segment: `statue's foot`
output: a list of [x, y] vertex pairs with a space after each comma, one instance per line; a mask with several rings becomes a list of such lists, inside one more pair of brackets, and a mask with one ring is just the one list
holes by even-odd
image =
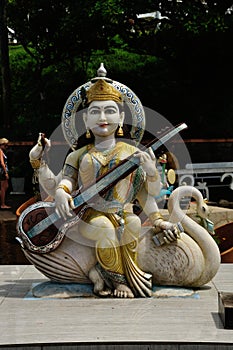
[[103, 297], [107, 297], [112, 295], [112, 293], [111, 289], [107, 288], [106, 289], [98, 292], [98, 294], [96, 293], [98, 296]]
[[112, 293], [110, 289], [105, 289], [105, 285], [104, 280], [103, 280], [98, 272], [95, 267], [92, 267], [90, 271], [89, 272], [89, 279], [93, 282], [94, 286], [94, 293], [99, 296], [103, 297], [107, 297], [108, 296]]
[[124, 284], [115, 284], [115, 288], [113, 293], [114, 297], [121, 298], [134, 298], [134, 295], [129, 287]]

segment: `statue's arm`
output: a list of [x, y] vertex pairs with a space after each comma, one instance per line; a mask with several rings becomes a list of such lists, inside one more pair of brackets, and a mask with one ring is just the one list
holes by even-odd
[[161, 185], [161, 181], [159, 173], [156, 164], [156, 158], [154, 153], [151, 148], [148, 148], [148, 152], [144, 152], [139, 150], [137, 150], [133, 156], [139, 158], [140, 164], [140, 165], [145, 173], [145, 186], [146, 192], [152, 196], [158, 196], [160, 193]]
[[54, 198], [57, 185], [61, 179], [61, 172], [57, 175], [54, 174], [42, 158], [46, 147], [47, 152], [51, 146], [51, 141], [45, 138], [44, 134], [40, 133], [36, 145], [30, 150], [29, 155], [29, 159], [32, 167], [34, 171], [33, 179], [34, 183], [39, 182], [39, 183], [48, 195]]
[[155, 229], [158, 229], [157, 232], [158, 234], [161, 229], [164, 233], [164, 237], [163, 238], [166, 243], [169, 243], [175, 241], [179, 237], [179, 233], [176, 225], [175, 224], [165, 220], [164, 219], [160, 212], [156, 201], [154, 197], [147, 192], [146, 186], [143, 186], [139, 193], [138, 192], [137, 198], [144, 212], [150, 220], [153, 227], [154, 225]]
[[71, 195], [73, 191], [77, 189], [78, 183], [78, 163], [80, 152], [78, 151], [74, 151], [67, 156], [64, 166], [62, 170], [62, 177], [56, 188], [55, 194], [56, 212], [64, 218], [73, 216], [72, 207], [71, 208], [72, 199]]

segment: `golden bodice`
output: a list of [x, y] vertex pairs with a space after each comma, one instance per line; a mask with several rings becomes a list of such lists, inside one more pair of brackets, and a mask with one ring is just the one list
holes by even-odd
[[[115, 147], [110, 150], [102, 152], [97, 150], [94, 146], [88, 146], [85, 151], [81, 156], [79, 162], [79, 173], [82, 183], [85, 187], [89, 185], [95, 179], [102, 175], [115, 166], [121, 161], [134, 153], [137, 149], [133, 146], [123, 142], [118, 142]], [[113, 189], [106, 194], [105, 199], [109, 201], [115, 201], [119, 203], [124, 204], [130, 201], [134, 198], [135, 194], [135, 181], [144, 175], [141, 168], [139, 172], [141, 176], [138, 177], [138, 170], [129, 175], [124, 179], [120, 181], [115, 185]]]

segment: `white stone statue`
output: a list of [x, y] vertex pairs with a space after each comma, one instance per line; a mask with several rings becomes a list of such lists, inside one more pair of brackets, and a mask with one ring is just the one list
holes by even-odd
[[[168, 207], [171, 217], [167, 222], [160, 213], [155, 198], [160, 192], [160, 177], [156, 167], [156, 160], [153, 148], [143, 151], [115, 135], [123, 137], [124, 111], [123, 104], [127, 95], [126, 87], [107, 79], [102, 67], [97, 78], [78, 89], [68, 101], [63, 113], [63, 131], [73, 150], [66, 159], [62, 170], [56, 177], [42, 158], [45, 143], [49, 146], [49, 140], [40, 135], [37, 145], [30, 152], [30, 161], [38, 176], [40, 184], [50, 197], [50, 203], [38, 203], [26, 209], [19, 218], [18, 231], [26, 257], [39, 270], [52, 281], [86, 283], [93, 283], [93, 292], [100, 297], [112, 296], [120, 298], [146, 297], [151, 296], [152, 284], [194, 287], [200, 286], [211, 280], [216, 273], [220, 264], [220, 253], [214, 240], [204, 228], [186, 216], [179, 206], [179, 201], [184, 195], [196, 197], [201, 216], [207, 216], [207, 208], [199, 191], [189, 186], [183, 186], [176, 189], [169, 198]], [[73, 121], [77, 106], [80, 102], [86, 109], [82, 115], [86, 128], [86, 145], [76, 150], [73, 142], [77, 136]], [[144, 121], [141, 105], [137, 106], [136, 112], [128, 101], [133, 117], [131, 136], [140, 141]], [[132, 204], [136, 199], [151, 222], [151, 227], [146, 234], [141, 235], [142, 230], [140, 218], [134, 213]], [[134, 166], [124, 177], [121, 170], [118, 174], [115, 169], [118, 165], [116, 170]], [[156, 245], [154, 237], [162, 237], [161, 245]], [[117, 180], [108, 188], [105, 183], [109, 184], [117, 174]], [[60, 232], [51, 239], [51, 244], [47, 245], [47, 239], [53, 237], [55, 231]], [[178, 222], [182, 222], [185, 232], [181, 232]], [[32, 216], [40, 221], [32, 225]], [[81, 188], [82, 192], [78, 195], [75, 191]], [[126, 165], [119, 167], [129, 157]], [[112, 175], [106, 177], [110, 170]], [[96, 179], [104, 179], [96, 182]]]

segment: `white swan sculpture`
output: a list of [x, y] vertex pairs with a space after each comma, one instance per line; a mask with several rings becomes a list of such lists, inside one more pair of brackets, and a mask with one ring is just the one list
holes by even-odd
[[181, 186], [174, 190], [168, 201], [168, 208], [170, 216], [169, 222], [181, 222], [184, 228], [185, 233], [181, 233], [181, 238], [175, 242], [164, 246], [157, 247], [151, 243], [151, 238], [152, 234], [145, 236], [139, 246], [139, 254], [140, 264], [145, 271], [150, 271], [153, 275], [153, 280], [155, 284], [166, 285], [171, 285], [191, 287], [199, 287], [209, 282], [214, 277], [218, 270], [220, 265], [221, 259], [219, 248], [214, 240], [207, 230], [192, 219], [180, 208], [180, 200], [184, 197], [193, 197], [197, 203], [197, 214], [203, 218], [206, 218], [208, 214], [208, 208], [203, 199], [201, 192], [193, 186]]

